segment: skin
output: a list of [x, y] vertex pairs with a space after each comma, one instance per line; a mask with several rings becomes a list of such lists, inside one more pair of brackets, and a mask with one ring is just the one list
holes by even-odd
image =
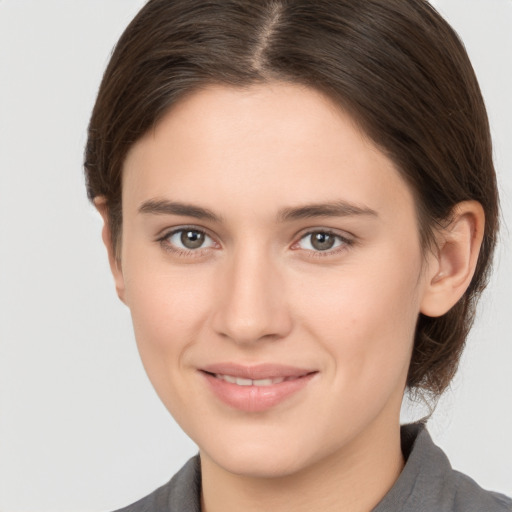
[[[437, 234], [438, 248], [425, 254], [421, 247], [414, 198], [392, 162], [369, 141], [348, 115], [317, 91], [291, 84], [275, 83], [241, 89], [213, 85], [193, 94], [174, 107], [155, 128], [133, 146], [126, 159], [123, 173], [123, 228], [120, 260], [111, 246], [107, 221], [103, 233], [119, 297], [130, 307], [139, 350], [147, 372], [164, 405], [200, 448], [203, 486], [202, 507], [209, 512], [239, 510], [323, 510], [370, 511], [395, 482], [404, 464], [400, 449], [399, 416], [418, 314], [442, 315], [458, 300], [468, 285], [473, 272], [483, 229], [483, 212], [477, 202], [458, 204], [452, 223]], [[261, 412], [240, 411], [223, 403], [211, 391], [199, 369], [221, 361], [241, 364], [276, 363], [311, 369], [316, 372], [306, 387], [272, 408]], [[206, 232], [204, 246], [186, 251], [175, 231], [184, 227]], [[282, 215], [291, 209], [323, 203], [344, 205], [343, 212], [309, 212], [310, 216]], [[216, 219], [169, 211], [164, 202], [178, 202], [209, 210]], [[331, 232], [334, 248], [322, 251], [312, 244], [311, 232]], [[96, 205], [106, 220], [109, 213], [101, 197]]]

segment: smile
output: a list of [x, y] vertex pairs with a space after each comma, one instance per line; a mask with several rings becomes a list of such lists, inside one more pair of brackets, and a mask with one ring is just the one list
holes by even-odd
[[287, 402], [293, 397], [299, 397], [306, 389], [318, 372], [310, 370], [278, 365], [267, 365], [247, 366], [227, 363], [203, 368], [199, 372], [202, 376], [208, 388], [215, 398], [224, 404], [239, 411], [255, 413], [269, 410], [282, 403]]
[[232, 376], [232, 375], [215, 374], [215, 378], [223, 380], [231, 384], [235, 384], [239, 386], [270, 386], [275, 384], [279, 384], [283, 382], [287, 379], [289, 380], [294, 377], [288, 377], [286, 378], [282, 377], [276, 378], [258, 379], [254, 380], [246, 378]]

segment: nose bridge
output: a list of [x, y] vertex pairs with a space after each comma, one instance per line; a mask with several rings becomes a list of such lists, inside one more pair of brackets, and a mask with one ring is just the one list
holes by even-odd
[[269, 251], [256, 244], [249, 243], [240, 245], [227, 260], [224, 272], [220, 276], [219, 295], [215, 313], [214, 328], [220, 334], [228, 337], [238, 343], [250, 343], [263, 339], [277, 339], [285, 336], [291, 328], [291, 321], [286, 301], [285, 290], [279, 271], [277, 263]]

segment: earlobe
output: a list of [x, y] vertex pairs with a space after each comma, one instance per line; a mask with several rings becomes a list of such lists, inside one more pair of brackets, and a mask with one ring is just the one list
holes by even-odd
[[420, 311], [426, 316], [435, 317], [441, 316], [449, 311], [461, 298], [470, 284], [474, 274], [483, 238], [485, 222], [485, 215], [481, 204], [476, 201], [465, 201], [455, 205], [449, 224], [438, 231], [437, 236], [438, 243], [435, 251], [429, 259], [424, 293], [422, 299]]
[[117, 255], [112, 240], [107, 203], [105, 197], [101, 196], [94, 199], [94, 205], [102, 217], [103, 221], [102, 235], [102, 239], [107, 250], [110, 268], [114, 279], [117, 294], [120, 300], [125, 304], [125, 291], [124, 278], [120, 259]]

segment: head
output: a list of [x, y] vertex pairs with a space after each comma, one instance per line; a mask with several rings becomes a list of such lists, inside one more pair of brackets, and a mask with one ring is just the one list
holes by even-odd
[[[306, 104], [327, 116], [329, 109], [336, 112], [341, 124], [333, 122], [330, 130], [353, 128], [339, 147], [349, 149], [348, 140], [358, 134], [361, 153], [377, 154], [384, 172], [381, 178], [374, 177], [377, 190], [389, 182], [386, 172], [393, 173], [408, 195], [403, 204], [408, 204], [417, 235], [419, 266], [412, 269], [419, 278], [442, 282], [444, 269], [425, 278], [443, 248], [448, 255], [458, 235], [456, 226], [452, 239], [443, 237], [462, 218], [471, 217], [468, 240], [476, 246], [471, 272], [448, 300], [418, 298], [416, 310], [411, 313], [411, 340], [403, 384], [410, 390], [438, 396], [446, 389], [454, 374], [473, 318], [476, 301], [485, 285], [495, 242], [498, 203], [488, 123], [478, 84], [464, 47], [452, 29], [425, 0], [308, 1], [266, 0], [150, 0], [122, 35], [103, 78], [90, 123], [85, 166], [89, 198], [97, 204], [106, 221], [105, 240], [110, 249], [112, 266], [122, 273], [126, 233], [125, 200], [135, 188], [154, 141], [172, 140], [182, 127], [193, 121], [206, 142], [208, 113], [203, 127], [201, 112], [215, 112], [228, 128], [239, 129], [221, 117], [234, 104], [243, 114], [248, 97], [252, 106], [245, 112], [271, 125], [264, 105], [270, 105], [284, 117]], [[221, 176], [216, 176], [209, 186], [213, 194]], [[173, 182], [179, 199], [180, 177]], [[159, 209], [153, 200], [145, 209]], [[298, 170], [297, 179], [306, 180], [315, 178], [302, 176]], [[313, 126], [315, 117], [304, 122]]]

